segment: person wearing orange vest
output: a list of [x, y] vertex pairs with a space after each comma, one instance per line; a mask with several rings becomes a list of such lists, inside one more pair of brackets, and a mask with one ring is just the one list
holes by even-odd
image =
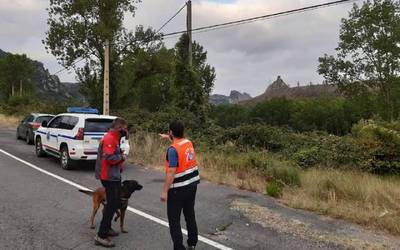
[[192, 142], [184, 137], [184, 127], [181, 121], [175, 121], [170, 124], [168, 134], [160, 134], [161, 138], [168, 138], [172, 141], [172, 145], [168, 148], [165, 160], [165, 166], [166, 176], [163, 190], [160, 196], [160, 200], [167, 203], [167, 212], [171, 237], [174, 245], [174, 250], [185, 250], [183, 243], [183, 238], [181, 230], [180, 220], [181, 212], [183, 211], [188, 232], [187, 249], [194, 249], [198, 241], [198, 231], [195, 216], [195, 212], [194, 208], [197, 190], [197, 186], [200, 182], [200, 178], [198, 168], [195, 151]]

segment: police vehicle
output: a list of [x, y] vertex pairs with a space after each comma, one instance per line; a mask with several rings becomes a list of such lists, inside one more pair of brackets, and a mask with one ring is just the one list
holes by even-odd
[[[35, 152], [38, 157], [42, 157], [46, 155], [51, 155], [60, 159], [60, 163], [62, 168], [67, 170], [71, 169], [76, 161], [81, 160], [92, 161], [96, 160], [98, 147], [100, 141], [108, 130], [112, 123], [117, 117], [113, 116], [99, 115], [98, 109], [86, 108], [68, 108], [67, 113], [60, 114], [56, 116], [48, 122], [44, 121], [36, 131], [34, 139], [35, 145]], [[129, 142], [124, 136], [121, 140], [121, 148], [127, 156], [129, 153]]]

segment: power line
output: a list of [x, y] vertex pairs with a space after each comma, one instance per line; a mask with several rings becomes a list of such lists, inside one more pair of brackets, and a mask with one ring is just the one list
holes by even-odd
[[[70, 66], [74, 66], [78, 63], [84, 60], [86, 58], [82, 58], [72, 63]], [[51, 75], [56, 75], [68, 69], [65, 67], [61, 69], [60, 70], [53, 74]]]
[[158, 33], [170, 22], [185, 8], [187, 4], [185, 3], [177, 12], [176, 14], [175, 14], [166, 22], [156, 31], [156, 35]]
[[[187, 5], [187, 3], [185, 3], [176, 13], [157, 30], [151, 37], [152, 38], [159, 33], [160, 33], [160, 31], [174, 19]], [[116, 45], [116, 43], [110, 43], [110, 45]]]
[[[358, 1], [359, 0], [341, 0], [315, 5], [309, 6], [301, 8], [270, 14], [249, 18], [224, 23], [212, 25], [196, 28], [191, 30], [192, 32], [197, 33], [206, 32], [219, 29], [235, 26], [241, 25], [261, 20], [274, 18], [282, 16], [285, 16], [297, 13], [302, 12], [323, 8], [346, 3]], [[183, 34], [189, 32], [186, 30], [182, 30], [184, 31], [180, 31], [164, 34], [163, 37], [168, 37]]]

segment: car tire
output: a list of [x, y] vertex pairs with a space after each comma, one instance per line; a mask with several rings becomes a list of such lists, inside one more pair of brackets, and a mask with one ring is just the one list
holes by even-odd
[[16, 139], [19, 140], [22, 138], [20, 137], [18, 128], [17, 127], [16, 135]]
[[26, 134], [26, 136], [25, 140], [28, 145], [31, 145], [32, 143], [31, 134], [32, 133], [28, 131]]
[[62, 169], [67, 170], [71, 170], [73, 167], [73, 161], [70, 157], [69, 154], [68, 147], [64, 145], [61, 149], [60, 152], [60, 164]]
[[41, 140], [41, 138], [39, 137], [36, 138], [35, 147], [35, 152], [37, 157], [44, 157], [46, 154], [44, 150], [43, 151], [43, 146]]

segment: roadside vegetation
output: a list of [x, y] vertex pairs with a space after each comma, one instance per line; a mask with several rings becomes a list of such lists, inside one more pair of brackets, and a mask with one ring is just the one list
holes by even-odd
[[[325, 55], [319, 59], [319, 73], [331, 84], [337, 85], [342, 97], [322, 97], [313, 99], [295, 100], [277, 98], [252, 105], [232, 105], [212, 106], [207, 102], [217, 76], [214, 68], [207, 63], [207, 52], [199, 43], [193, 43], [193, 67], [188, 66], [187, 44], [189, 38], [183, 34], [173, 49], [166, 48], [160, 36], [151, 28], [138, 27], [133, 33], [122, 28], [124, 10], [134, 13], [135, 7], [131, 1], [114, 1], [115, 5], [96, 8], [93, 2], [80, 6], [70, 6], [75, 2], [52, 1], [49, 19], [52, 25], [45, 40], [46, 46], [57, 58], [62, 65], [74, 68], [77, 73], [82, 92], [91, 106], [102, 109], [103, 45], [105, 38], [116, 42], [111, 45], [110, 79], [112, 83], [110, 93], [112, 114], [126, 118], [131, 125], [132, 162], [161, 169], [167, 144], [159, 140], [158, 133], [167, 132], [169, 122], [176, 118], [185, 122], [188, 137], [193, 140], [197, 151], [203, 178], [218, 183], [258, 192], [274, 197], [288, 206], [309, 210], [400, 235], [400, 68], [399, 64], [400, 58], [400, 6], [398, 1], [384, 0], [367, 1], [361, 6], [355, 5], [348, 18], [342, 21], [337, 55]], [[34, 98], [34, 87], [24, 95], [17, 96], [16, 89], [20, 80], [13, 72], [19, 72], [11, 59], [0, 59], [0, 87], [6, 91], [0, 92], [0, 112], [12, 115], [35, 111], [50, 113], [64, 112], [66, 107], [74, 103], [48, 103]], [[107, 8], [106, 15], [99, 20], [95, 12], [100, 8]], [[72, 63], [80, 57], [87, 59], [81, 68]], [[77, 32], [67, 32], [69, 27], [76, 27]], [[120, 19], [114, 22], [106, 21], [116, 16]], [[86, 48], [92, 49], [94, 53], [85, 53]], [[16, 69], [6, 71], [10, 65]], [[22, 56], [22, 63], [29, 64]], [[89, 32], [79, 32], [87, 28]], [[69, 36], [73, 33], [79, 37]]]
[[[351, 221], [363, 225], [386, 231], [400, 236], [400, 179], [399, 175], [400, 149], [400, 123], [369, 120], [363, 120], [353, 126], [353, 132], [345, 136], [336, 136], [324, 132], [298, 133], [289, 130], [267, 125], [252, 125], [231, 129], [216, 129], [215, 134], [203, 136], [189, 135], [194, 141], [198, 152], [202, 178], [215, 183], [229, 185], [244, 189], [263, 193], [279, 199], [283, 203], [292, 207], [310, 210], [322, 214]], [[159, 139], [157, 134], [138, 131], [131, 137], [131, 144], [134, 149], [130, 161], [163, 170], [162, 162], [167, 144]], [[255, 131], [250, 139], [250, 130]]]
[[12, 116], [6, 115], [0, 113], [0, 127], [11, 128], [16, 128], [20, 120], [19, 117]]

